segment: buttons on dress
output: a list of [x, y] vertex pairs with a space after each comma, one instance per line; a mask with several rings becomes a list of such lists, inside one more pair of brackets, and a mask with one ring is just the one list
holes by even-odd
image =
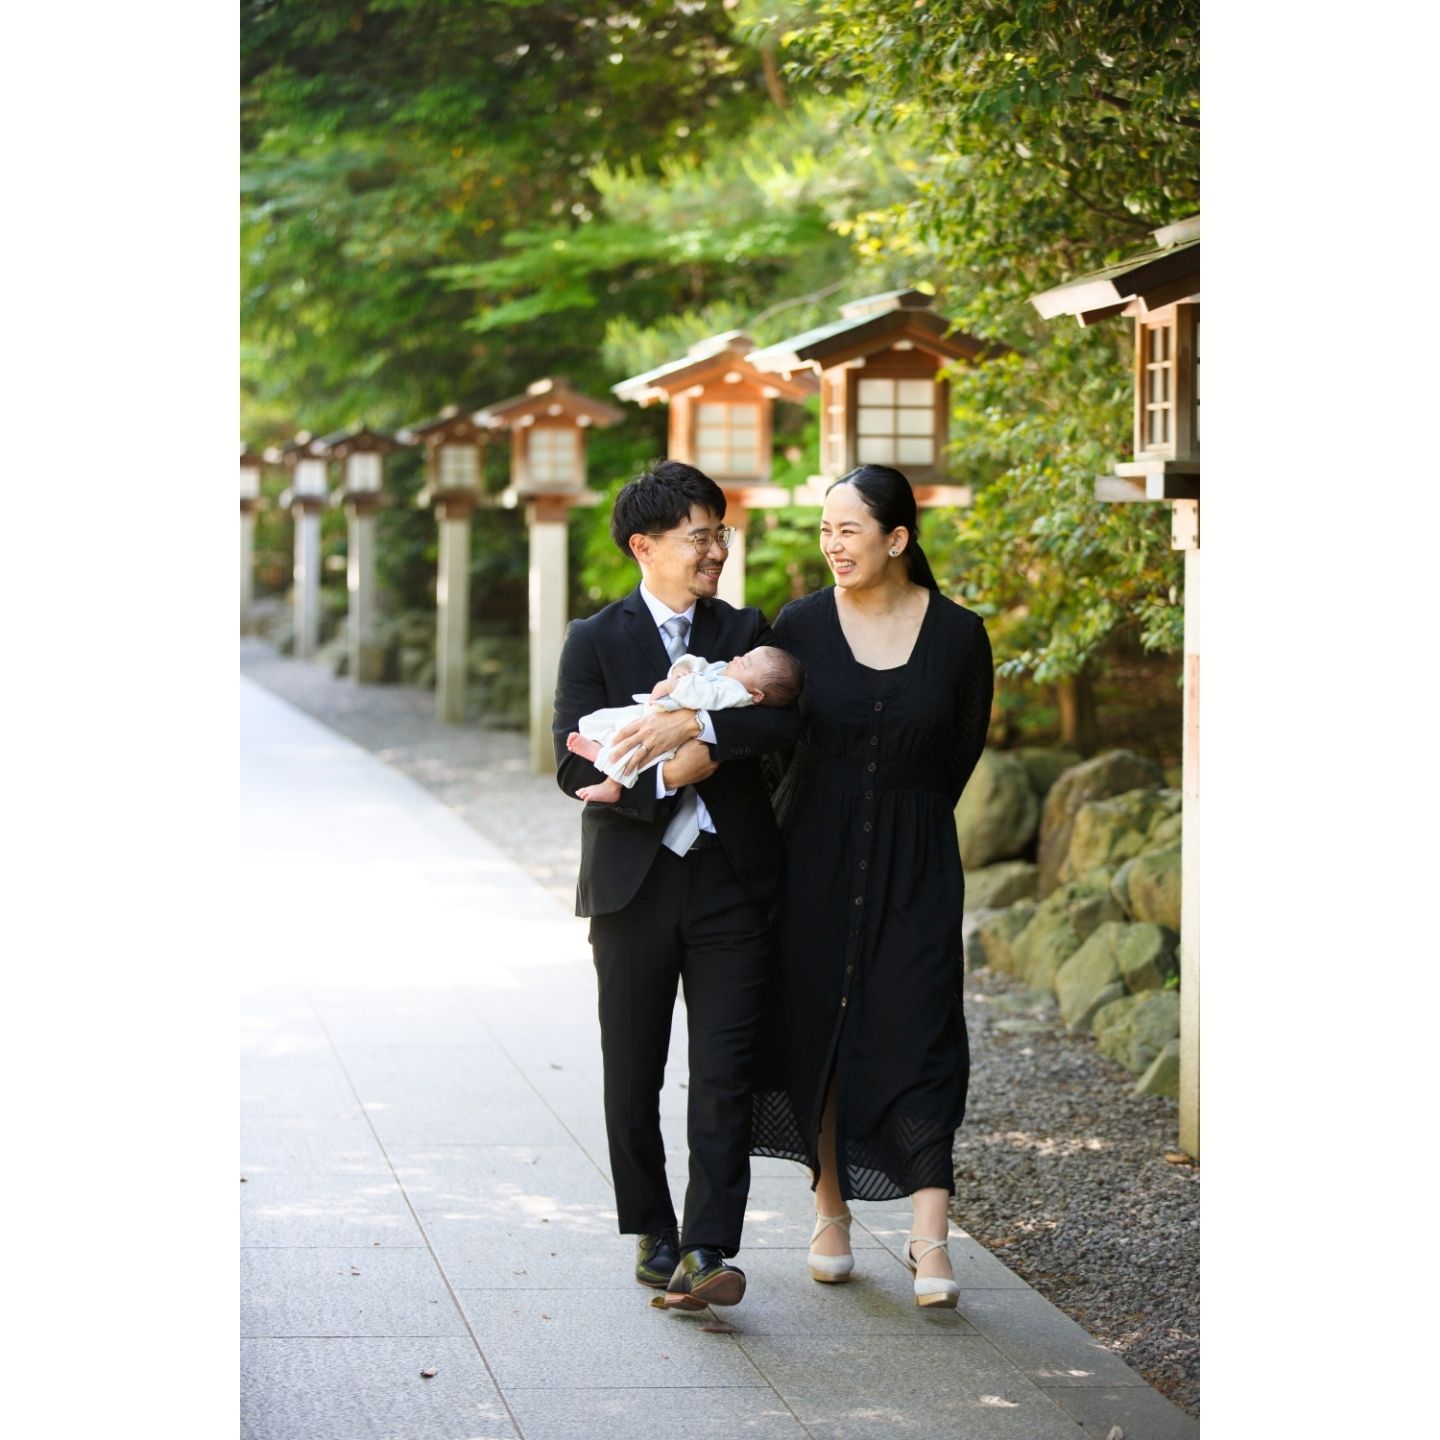
[[865, 858], [859, 861], [859, 868], [864, 871], [868, 866], [868, 862]]
[[878, 701], [874, 703], [874, 711], [879, 712], [883, 710], [883, 702], [878, 702]]
[[867, 801], [874, 799], [874, 794], [873, 790], [866, 790], [864, 793], [864, 797]]
[[870, 832], [872, 828], [872, 823], [866, 820], [863, 824], [863, 830], [866, 832]]
[[875, 772], [877, 768], [876, 762], [871, 761], [867, 766], [867, 771], [871, 773]]
[[863, 904], [863, 896], [856, 896], [853, 903], [858, 907]]
[[869, 743], [873, 746], [878, 745], [878, 735], [872, 735], [869, 739]]

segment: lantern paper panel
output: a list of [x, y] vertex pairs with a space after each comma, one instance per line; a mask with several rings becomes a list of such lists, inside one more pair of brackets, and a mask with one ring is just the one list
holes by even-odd
[[438, 460], [437, 487], [443, 490], [468, 489], [478, 489], [480, 477], [478, 448], [470, 445], [444, 445], [439, 447]]
[[712, 476], [735, 477], [759, 477], [763, 471], [760, 449], [761, 425], [760, 406], [753, 402], [727, 403], [703, 402], [697, 406], [696, 425], [696, 449], [698, 468]]
[[347, 461], [347, 488], [353, 492], [379, 492], [382, 484], [381, 455], [373, 452], [362, 452], [351, 454]]
[[293, 488], [295, 495], [309, 498], [325, 496], [327, 490], [327, 468], [325, 460], [311, 459], [303, 459], [296, 462]]
[[856, 415], [857, 459], [859, 463], [932, 466], [935, 462], [935, 388], [931, 380], [864, 378], [858, 382]]
[[547, 426], [531, 428], [528, 437], [528, 461], [529, 479], [533, 485], [551, 487], [576, 487], [581, 484], [579, 434], [569, 427]]
[[240, 468], [240, 498], [246, 500], [259, 498], [260, 492], [260, 468], [253, 466], [242, 466]]

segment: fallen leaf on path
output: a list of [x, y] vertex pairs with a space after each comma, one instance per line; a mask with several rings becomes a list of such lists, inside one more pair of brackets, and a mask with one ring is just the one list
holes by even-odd
[[1192, 1157], [1184, 1152], [1174, 1151], [1164, 1153], [1164, 1158], [1168, 1163], [1175, 1164], [1193, 1164]]
[[1107, 1435], [1105, 1440], [1125, 1440], [1124, 1433], [1120, 1426], [1113, 1425]]
[[738, 1333], [738, 1327], [728, 1322], [721, 1320], [712, 1320], [704, 1323], [699, 1327], [703, 1332], [719, 1334], [731, 1334]]
[[649, 1302], [649, 1308], [655, 1308], [663, 1310], [667, 1308], [665, 1297], [662, 1295], [658, 1295], [651, 1298]]
[[433, 1366], [422, 1369], [420, 1374], [422, 1378], [433, 1378], [438, 1372], [438, 1366]]

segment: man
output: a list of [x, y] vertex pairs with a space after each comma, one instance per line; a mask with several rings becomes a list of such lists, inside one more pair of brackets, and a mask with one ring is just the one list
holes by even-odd
[[[744, 1272], [725, 1262], [738, 1251], [749, 1184], [751, 1067], [767, 963], [767, 911], [778, 890], [782, 852], [758, 756], [795, 742], [800, 727], [797, 710], [760, 707], [715, 712], [684, 710], [648, 715], [615, 735], [615, 754], [677, 752], [614, 802], [584, 806], [576, 914], [587, 916], [598, 981], [607, 1131], [621, 1233], [637, 1235], [636, 1278], [682, 1308], [736, 1304], [745, 1291]], [[553, 730], [559, 785], [569, 796], [606, 778], [587, 760], [566, 749], [581, 715], [647, 693], [683, 652], [725, 661], [771, 640], [759, 609], [736, 609], [714, 597], [732, 533], [723, 523], [725, 495], [713, 481], [689, 465], [665, 460], [625, 486], [615, 500], [610, 529], [619, 548], [638, 562], [642, 579], [635, 592], [569, 628], [559, 667]], [[680, 1231], [665, 1175], [659, 1108], [677, 985], [683, 981], [689, 1029], [688, 1185]]]

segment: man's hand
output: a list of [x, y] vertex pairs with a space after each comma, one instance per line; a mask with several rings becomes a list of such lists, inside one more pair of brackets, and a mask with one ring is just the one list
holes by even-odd
[[682, 709], [675, 711], [658, 711], [648, 714], [615, 732], [610, 743], [612, 755], [627, 755], [626, 774], [633, 773], [651, 756], [678, 749], [683, 743], [696, 737], [702, 726], [695, 711]]
[[720, 766], [711, 757], [709, 746], [693, 738], [680, 746], [674, 757], [661, 767], [662, 780], [667, 789], [676, 789], [709, 778]]

